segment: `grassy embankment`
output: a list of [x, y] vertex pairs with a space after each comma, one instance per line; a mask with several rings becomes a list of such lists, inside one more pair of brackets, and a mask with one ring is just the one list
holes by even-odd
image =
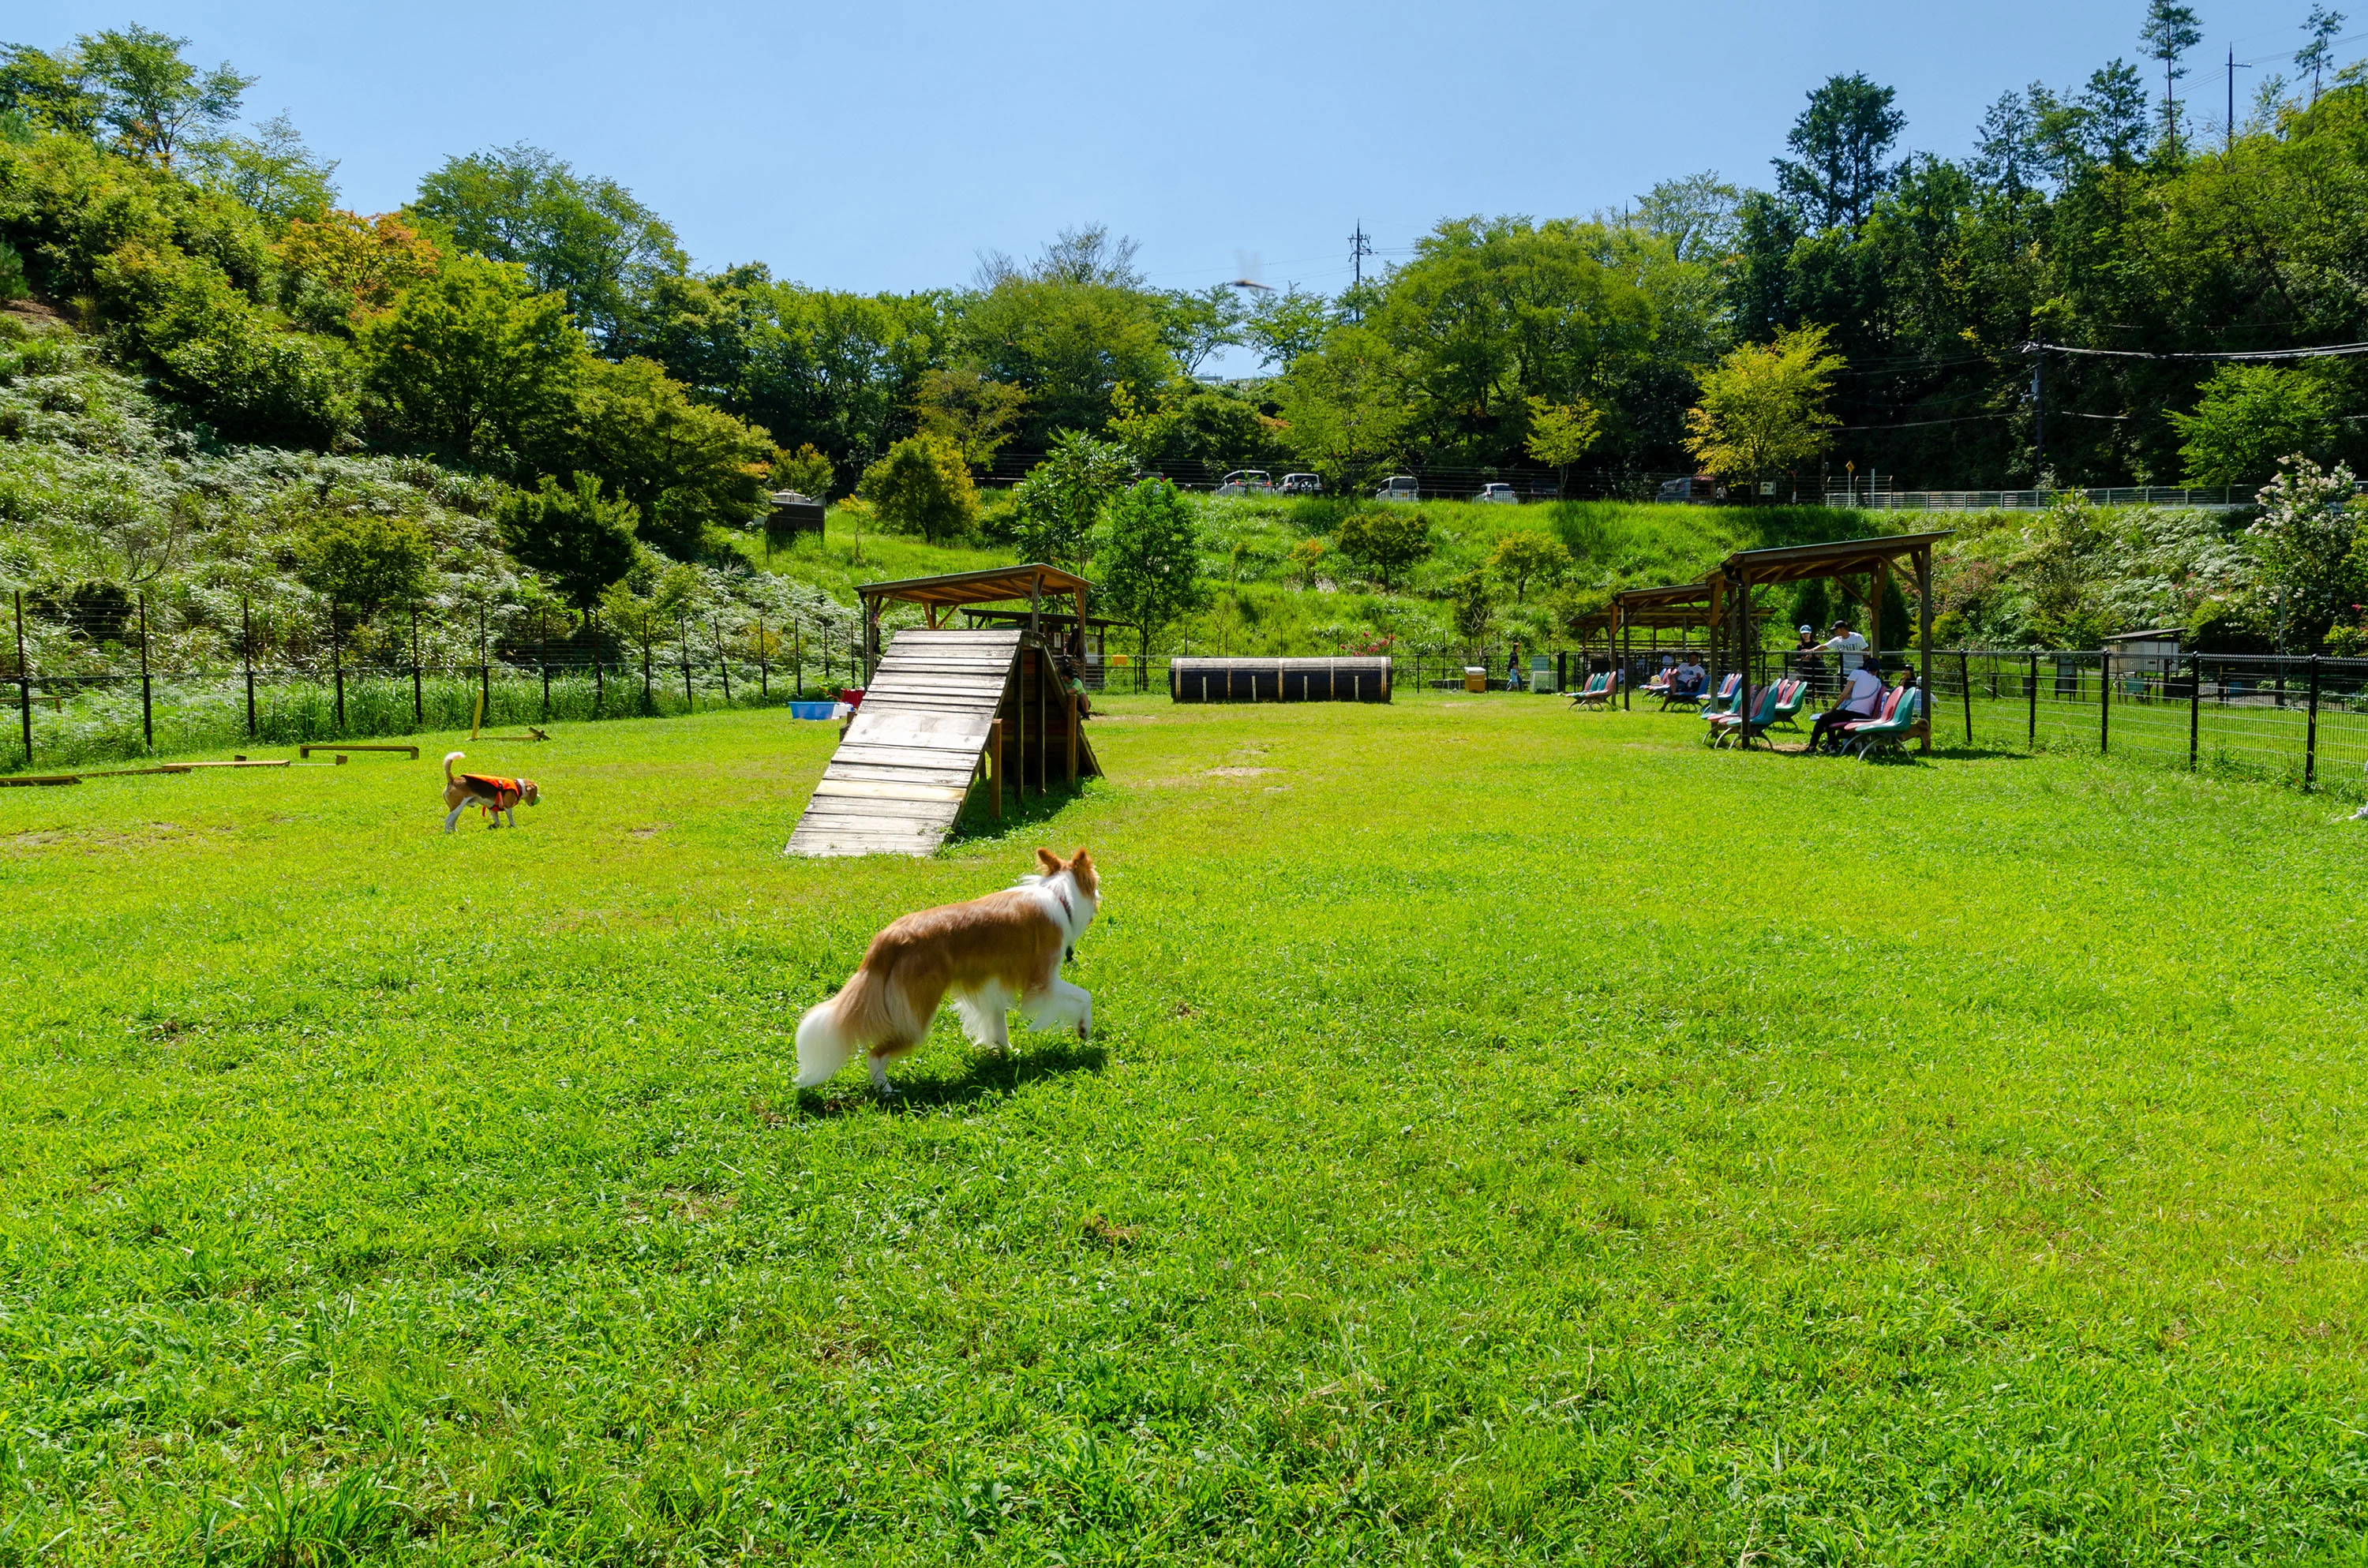
[[[1699, 750], [1691, 719], [1572, 714], [1543, 699], [1417, 697], [1391, 706], [1190, 710], [1119, 699], [1095, 737], [1111, 778], [1041, 822], [920, 861], [786, 862], [777, 854], [835, 733], [756, 712], [564, 729], [549, 746], [472, 755], [545, 785], [521, 832], [438, 834], [433, 763], [363, 762], [332, 772], [131, 778], [0, 794], [0, 896], [11, 913], [0, 1040], [0, 1560], [306, 1562], [342, 1550], [436, 1562], [719, 1560], [741, 1551], [803, 1562], [2102, 1562], [2355, 1561], [2368, 1521], [2357, 830], [2300, 794], [2063, 756], [1952, 756], [1892, 768]], [[1098, 998], [1094, 1043], [1032, 1037], [1011, 1062], [980, 1058], [942, 1023], [885, 1108], [848, 1077], [798, 1096], [785, 1031], [894, 913], [1005, 884], [1039, 840], [1095, 846], [1109, 902], [1073, 972]]]

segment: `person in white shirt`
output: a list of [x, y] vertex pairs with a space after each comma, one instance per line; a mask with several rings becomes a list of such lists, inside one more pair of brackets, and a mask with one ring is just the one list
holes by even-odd
[[1673, 687], [1674, 691], [1681, 695], [1698, 694], [1702, 691], [1707, 677], [1707, 672], [1695, 656], [1689, 654], [1686, 663], [1679, 667]]
[[1852, 630], [1847, 621], [1836, 620], [1830, 629], [1831, 634], [1827, 642], [1818, 645], [1818, 652], [1833, 651], [1839, 655], [1839, 669], [1846, 675], [1861, 668], [1869, 644], [1865, 637]]
[[1836, 706], [1818, 716], [1813, 727], [1809, 750], [1820, 749], [1829, 735], [1839, 733], [1843, 725], [1873, 718], [1880, 710], [1884, 690], [1881, 679], [1861, 664], [1844, 676], [1841, 696]]

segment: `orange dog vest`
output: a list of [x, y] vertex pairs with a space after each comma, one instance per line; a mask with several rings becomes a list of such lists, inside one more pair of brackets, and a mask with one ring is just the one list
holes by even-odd
[[461, 776], [464, 782], [492, 791], [491, 809], [500, 811], [511, 809], [523, 797], [518, 779], [484, 775], [464, 774]]

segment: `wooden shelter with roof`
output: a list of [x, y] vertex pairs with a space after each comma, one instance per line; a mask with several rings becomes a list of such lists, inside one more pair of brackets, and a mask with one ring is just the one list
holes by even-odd
[[[973, 786], [984, 783], [999, 815], [1005, 782], [1045, 792], [1057, 776], [1070, 785], [1100, 770], [1082, 729], [1083, 705], [1073, 683], [1072, 641], [1081, 649], [1090, 583], [1050, 566], [1031, 564], [862, 585], [867, 681], [860, 703], [784, 851], [802, 856], [928, 855], [944, 841]], [[944, 626], [961, 608], [1026, 600], [1025, 619], [1003, 625]], [[882, 612], [891, 603], [919, 604], [928, 624], [897, 631], [882, 649]], [[1048, 608], [1047, 600], [1067, 599], [1068, 614]]]
[[[1832, 579], [1865, 610], [1868, 644], [1864, 657], [1879, 671], [1881, 655], [1881, 609], [1896, 563], [1912, 574], [1918, 602], [1921, 689], [1930, 698], [1931, 574], [1933, 547], [1953, 529], [1759, 549], [1731, 554], [1699, 583], [1625, 592], [1614, 597], [1610, 631], [1616, 644], [1629, 644], [1635, 628], [1655, 625], [1703, 625], [1710, 630], [1713, 690], [1725, 674], [1741, 672], [1748, 678], [1750, 657], [1759, 645], [1757, 628], [1770, 613], [1752, 605], [1755, 589], [1819, 578]], [[1928, 722], [1918, 726], [1921, 750], [1930, 751]], [[1853, 589], [1852, 579], [1864, 577], [1869, 585], [1863, 596]], [[1629, 667], [1624, 648], [1621, 667]]]

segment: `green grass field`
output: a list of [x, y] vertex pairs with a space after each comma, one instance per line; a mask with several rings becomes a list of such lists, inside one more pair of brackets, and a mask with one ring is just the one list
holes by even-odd
[[[2360, 835], [2324, 796], [2066, 754], [1951, 753], [1893, 766], [1702, 751], [1691, 718], [1571, 713], [1549, 699], [1422, 695], [1392, 705], [1190, 709], [1116, 698], [1094, 734], [1110, 778], [925, 861], [787, 862], [778, 854], [836, 733], [756, 711], [570, 727], [531, 752], [480, 744], [471, 762], [543, 783], [518, 832], [442, 835], [430, 760], [0, 791], [0, 894], [8, 912], [0, 1097], [0, 1562], [2359, 1562], [2368, 1556]], [[944, 1020], [882, 1107], [853, 1069], [821, 1094], [792, 1092], [788, 1028], [894, 914], [1007, 884], [1040, 842], [1095, 848], [1107, 903], [1072, 972], [1096, 994], [1096, 1040], [1026, 1036], [1014, 1060], [982, 1058]]]

